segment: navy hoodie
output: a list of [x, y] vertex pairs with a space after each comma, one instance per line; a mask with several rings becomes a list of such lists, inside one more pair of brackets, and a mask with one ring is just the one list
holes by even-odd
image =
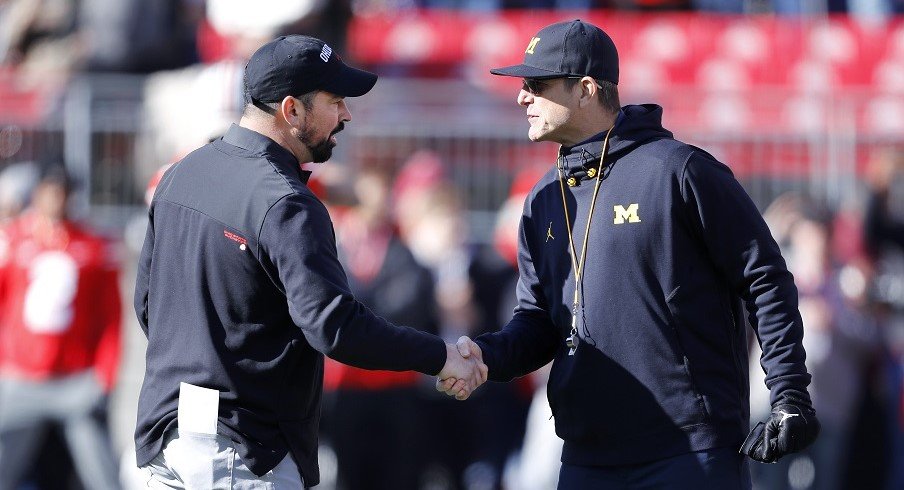
[[[624, 116], [610, 136], [601, 184], [592, 217], [582, 281], [583, 306], [578, 309], [578, 347], [571, 357], [564, 341], [571, 331], [574, 279], [560, 183], [554, 167], [536, 185], [526, 200], [520, 229], [518, 303], [511, 321], [502, 331], [477, 337], [492, 381], [505, 381], [527, 374], [554, 360], [547, 391], [558, 435], [564, 440], [563, 463], [598, 466], [643, 463], [688, 452], [728, 446], [739, 448], [749, 427], [749, 394], [743, 301], [763, 350], [762, 364], [774, 403], [787, 390], [805, 393], [811, 377], [806, 371], [796, 287], [777, 246], [759, 212], [729, 169], [704, 151], [677, 141], [661, 125], [662, 109], [657, 105], [625, 106]], [[564, 187], [576, 252], [580, 255], [594, 190], [593, 169], [598, 168], [605, 132], [571, 148], [562, 148], [558, 163], [577, 185]]]

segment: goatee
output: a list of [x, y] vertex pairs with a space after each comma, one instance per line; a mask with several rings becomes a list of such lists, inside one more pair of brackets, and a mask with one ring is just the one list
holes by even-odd
[[332, 151], [335, 144], [332, 142], [331, 137], [344, 129], [344, 123], [340, 122], [334, 130], [326, 137], [322, 140], [316, 143], [313, 142], [314, 138], [313, 131], [310, 127], [304, 127], [298, 136], [299, 141], [307, 147], [311, 154], [313, 163], [321, 163], [327, 161], [332, 155]]

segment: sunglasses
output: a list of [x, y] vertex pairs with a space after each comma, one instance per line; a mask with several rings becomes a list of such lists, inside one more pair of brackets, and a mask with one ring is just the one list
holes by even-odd
[[[569, 76], [565, 77], [561, 77], [550, 79], [546, 79], [524, 78], [523, 81], [522, 90], [536, 96], [541, 95], [546, 89], [550, 87], [549, 81], [561, 79], [580, 79], [585, 77], [579, 76]], [[598, 88], [602, 88], [598, 81], [597, 83]]]
[[536, 79], [529, 78], [525, 78], [523, 81], [522, 90], [523, 90], [533, 95], [540, 95], [549, 85], [543, 81]]

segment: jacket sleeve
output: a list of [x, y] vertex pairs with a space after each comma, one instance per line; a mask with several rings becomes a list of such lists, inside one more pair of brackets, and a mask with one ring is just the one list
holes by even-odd
[[805, 366], [805, 353], [802, 343], [803, 329], [798, 307], [798, 291], [777, 245], [757, 208], [729, 169], [700, 149], [690, 155], [683, 168], [681, 179], [681, 191], [691, 224], [701, 238], [710, 258], [726, 280], [733, 292], [742, 298], [749, 314], [749, 320], [756, 332], [763, 352], [760, 362], [766, 374], [765, 382], [770, 391], [773, 405], [787, 389], [805, 393], [811, 379]]
[[349, 290], [346, 276], [338, 260], [333, 227], [326, 208], [315, 197], [302, 194], [291, 194], [280, 200], [268, 212], [261, 227], [260, 240], [261, 253], [272, 265], [287, 297], [290, 315], [309, 343], [316, 350], [340, 362], [361, 368], [399, 371], [413, 370], [434, 376], [441, 370], [446, 360], [445, 345], [440, 338], [411, 328], [396, 326], [377, 316], [355, 299]]
[[509, 381], [516, 377], [523, 376], [540, 368], [552, 360], [564, 339], [558, 335], [556, 326], [552, 322], [544, 297], [541, 284], [534, 266], [528, 234], [531, 221], [526, 208], [519, 228], [519, 248], [518, 259], [519, 277], [516, 294], [518, 302], [511, 320], [500, 331], [481, 335], [475, 340], [482, 350], [485, 363], [489, 370], [489, 379], [493, 381]]
[[150, 274], [154, 245], [154, 233], [153, 206], [148, 213], [148, 221], [145, 239], [139, 258], [136, 275], [136, 282], [134, 290], [134, 308], [141, 328], [146, 336], [148, 335], [148, 298], [150, 283]]

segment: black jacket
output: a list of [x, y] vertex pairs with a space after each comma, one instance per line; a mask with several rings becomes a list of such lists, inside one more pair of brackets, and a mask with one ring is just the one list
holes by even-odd
[[445, 346], [438, 337], [387, 323], [358, 302], [349, 291], [345, 274], [337, 258], [334, 233], [327, 210], [305, 185], [308, 175], [289, 152], [261, 134], [233, 125], [224, 137], [190, 154], [164, 175], [150, 208], [148, 229], [137, 275], [135, 308], [148, 340], [145, 380], [140, 395], [136, 436], [137, 464], [146, 465], [160, 450], [163, 434], [176, 425], [180, 381], [220, 391], [218, 431], [238, 442], [238, 452], [252, 471], [262, 476], [291, 451], [307, 486], [318, 484], [317, 435], [322, 390], [323, 354], [356, 367], [391, 370], [414, 370], [433, 375], [440, 371], [445, 361]]
[[[565, 440], [562, 461], [579, 465], [614, 465], [640, 463], [688, 452], [724, 446], [740, 447], [749, 425], [749, 395], [746, 342], [740, 299], [744, 300], [764, 351], [762, 362], [774, 401], [788, 388], [805, 392], [811, 376], [806, 371], [796, 287], [777, 246], [754, 204], [727, 168], [704, 151], [675, 140], [662, 126], [660, 106], [627, 106], [609, 142], [604, 173], [592, 220], [583, 281], [583, 308], [579, 310], [579, 342], [575, 356], [569, 356], [564, 342], [570, 331], [574, 279], [560, 187], [555, 167], [544, 176], [526, 200], [520, 232], [518, 304], [511, 322], [500, 332], [479, 337], [492, 380], [502, 381], [531, 372], [554, 359], [548, 390], [558, 435]], [[580, 253], [594, 186], [587, 171], [598, 166], [604, 132], [582, 144], [563, 149], [559, 160], [580, 185], [565, 188], [576, 251]]]

